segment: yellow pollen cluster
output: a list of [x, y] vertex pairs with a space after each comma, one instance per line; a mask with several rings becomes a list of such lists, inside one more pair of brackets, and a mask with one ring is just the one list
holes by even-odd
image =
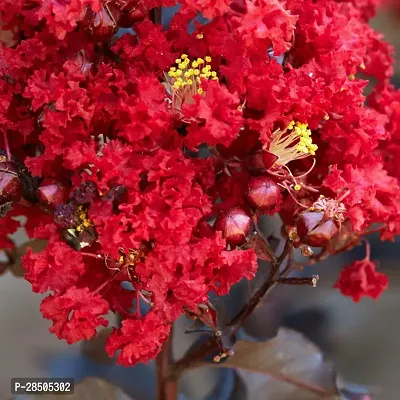
[[299, 143], [297, 145], [297, 150], [303, 153], [312, 155], [313, 157], [315, 154], [315, 152], [318, 148], [318, 146], [312, 143], [311, 132], [308, 128], [308, 124], [304, 124], [299, 122], [292, 121], [288, 126], [288, 130], [292, 130], [292, 134], [296, 135], [299, 139]]
[[129, 265], [130, 266], [135, 266], [138, 261], [143, 257], [143, 253], [139, 250], [133, 249], [129, 249], [129, 253], [125, 255], [123, 251], [120, 252], [124, 254], [122, 254], [119, 259], [119, 263], [121, 264], [125, 263]]
[[277, 164], [284, 165], [292, 161], [304, 158], [308, 156], [314, 156], [318, 146], [312, 143], [311, 131], [310, 130], [307, 123], [302, 123], [293, 121], [289, 123], [286, 129], [282, 130], [278, 129], [274, 133], [270, 144], [269, 151], [278, 157]]
[[195, 60], [191, 61], [186, 54], [182, 54], [180, 58], [175, 60], [176, 66], [170, 68], [168, 74], [172, 88], [175, 92], [183, 89], [189, 91], [193, 94], [197, 93], [201, 94], [203, 92], [201, 86], [200, 88], [201, 78], [205, 79], [218, 80], [217, 73], [211, 70], [211, 65], [207, 64], [212, 61], [211, 57], [199, 58]]
[[87, 214], [87, 210], [84, 209], [83, 206], [79, 206], [75, 212], [75, 214], [77, 217], [79, 221], [79, 223], [76, 228], [75, 228], [77, 232], [82, 232], [87, 228], [88, 228], [93, 225], [92, 224], [91, 220], [88, 218]]

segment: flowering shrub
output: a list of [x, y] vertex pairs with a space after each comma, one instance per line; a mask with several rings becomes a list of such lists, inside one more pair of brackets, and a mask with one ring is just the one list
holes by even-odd
[[[217, 339], [235, 331], [267, 291], [278, 282], [316, 284], [317, 277], [301, 280], [289, 277], [280, 267], [285, 257], [298, 247], [311, 264], [359, 244], [367, 233], [377, 229], [383, 240], [392, 240], [400, 231], [400, 177], [396, 162], [400, 154], [400, 93], [389, 83], [392, 73], [392, 48], [368, 24], [378, 1], [288, 0], [183, 1], [167, 30], [154, 22], [159, 7], [175, 5], [175, 1], [95, 0], [1, 0], [2, 26], [14, 34], [1, 48], [0, 125], [3, 144], [0, 166], [0, 196], [3, 219], [0, 238], [3, 250], [14, 246], [9, 237], [20, 225], [12, 218], [24, 214], [29, 237], [49, 240], [46, 249], [38, 254], [28, 251], [22, 262], [34, 293], [52, 292], [40, 305], [43, 316], [54, 321], [50, 331], [70, 343], [95, 336], [97, 327], [108, 325], [105, 317], [110, 311], [122, 315], [122, 325], [109, 336], [106, 347], [110, 356], [118, 352], [118, 363], [128, 366], [155, 358], [169, 335], [171, 324], [184, 313], [205, 323]], [[242, 279], [255, 277], [258, 258], [272, 262], [268, 281], [226, 329], [221, 329], [208, 296], [212, 292], [223, 296]], [[358, 302], [362, 295], [377, 298], [389, 283], [379, 271], [368, 256], [344, 269], [335, 287]], [[282, 234], [287, 239], [284, 252], [277, 257], [258, 227], [259, 216], [278, 213], [283, 221]], [[204, 26], [196, 22], [193, 33], [187, 27], [199, 11], [210, 20]], [[375, 82], [371, 95], [363, 95], [369, 78]], [[115, 35], [120, 27], [134, 27], [132, 34]], [[232, 351], [220, 343], [218, 360]], [[120, 283], [130, 281], [130, 289]]]

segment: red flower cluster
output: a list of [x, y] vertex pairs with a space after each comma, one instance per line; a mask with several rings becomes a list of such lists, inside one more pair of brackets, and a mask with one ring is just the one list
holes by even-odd
[[359, 302], [362, 296], [368, 296], [377, 299], [380, 295], [388, 286], [388, 278], [383, 273], [377, 272], [375, 264], [369, 260], [363, 260], [361, 261], [356, 261], [346, 267], [342, 272], [339, 280], [336, 284], [335, 287], [339, 288], [344, 295], [352, 297], [354, 301]]
[[[400, 176], [394, 162], [400, 151], [400, 93], [388, 84], [392, 73], [391, 47], [367, 23], [375, 11], [374, 1], [249, 0], [213, 1], [185, 0], [166, 31], [147, 17], [154, 7], [174, 5], [171, 0], [66, 0], [1, 0], [0, 7], [3, 29], [13, 29], [14, 41], [0, 47], [0, 127], [4, 144], [0, 168], [0, 192], [2, 215], [13, 205], [2, 224], [1, 248], [12, 246], [7, 236], [20, 226], [11, 217], [25, 214], [30, 237], [48, 239], [47, 249], [37, 255], [29, 251], [23, 261], [27, 279], [36, 293], [52, 292], [40, 306], [44, 317], [53, 320], [52, 332], [71, 343], [94, 336], [110, 311], [123, 315], [123, 324], [108, 338], [107, 351], [111, 354], [120, 349], [119, 362], [127, 366], [156, 357], [169, 333], [171, 323], [186, 310], [197, 311], [212, 291], [222, 295], [243, 278], [253, 279], [257, 268], [257, 255], [250, 241], [242, 248], [258, 215], [280, 213], [286, 232], [300, 249], [310, 245], [336, 252], [358, 243], [371, 224], [380, 223], [383, 239], [393, 238], [400, 230]], [[357, 299], [362, 295], [377, 296], [387, 283], [380, 273], [375, 273], [368, 260], [354, 264], [361, 284], [354, 284], [354, 270], [345, 269], [339, 284], [343, 293]], [[188, 25], [198, 11], [211, 20], [188, 34]], [[366, 76], [378, 81], [372, 94], [365, 98]], [[134, 27], [134, 33], [122, 36], [114, 35], [120, 27]]]
[[352, 297], [354, 301], [359, 302], [362, 296], [368, 296], [376, 300], [388, 286], [388, 280], [387, 276], [380, 272], [376, 271], [376, 266], [374, 262], [370, 260], [369, 245], [367, 245], [367, 254], [364, 260], [354, 262], [350, 265], [347, 265], [341, 274], [340, 278], [334, 287], [338, 288], [345, 295]]

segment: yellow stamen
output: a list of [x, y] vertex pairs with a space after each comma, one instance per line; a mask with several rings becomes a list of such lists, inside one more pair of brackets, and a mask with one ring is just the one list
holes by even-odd
[[[310, 130], [307, 123], [303, 123], [291, 121], [285, 130], [278, 130], [274, 132], [269, 148], [269, 151], [278, 157], [276, 164], [281, 165], [285, 165], [291, 161], [301, 159], [310, 156], [314, 156], [318, 146], [313, 144]], [[297, 185], [293, 188], [296, 190], [301, 190], [301, 185]]]
[[171, 106], [172, 108], [180, 111], [183, 103], [188, 103], [193, 102], [193, 96], [196, 94], [204, 94], [203, 88], [201, 86], [201, 78], [213, 80], [218, 80], [217, 72], [212, 70], [211, 65], [205, 64], [212, 61], [211, 56], [190, 60], [187, 54], [183, 54], [175, 60], [176, 65], [170, 68], [168, 72], [164, 74], [166, 78], [166, 82], [165, 84], [171, 96], [172, 103]]
[[75, 213], [75, 217], [76, 216], [78, 220], [78, 224], [75, 229], [79, 232], [83, 232], [85, 229], [90, 227], [93, 225], [91, 220], [88, 218], [87, 214], [87, 210], [82, 207], [84, 206], [80, 206], [76, 209]]
[[203, 38], [203, 34], [201, 33], [200, 33], [196, 35], [197, 40], [198, 39], [202, 39]]

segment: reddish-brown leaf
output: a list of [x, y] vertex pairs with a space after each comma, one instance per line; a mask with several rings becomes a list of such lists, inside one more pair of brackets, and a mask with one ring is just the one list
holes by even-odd
[[238, 341], [235, 346], [235, 354], [222, 364], [213, 364], [217, 366], [236, 368], [240, 377], [247, 383], [247, 398], [253, 400], [293, 400], [340, 399], [337, 393], [336, 384], [336, 374], [331, 364], [325, 361], [323, 356], [318, 348], [299, 333], [288, 329], [281, 328], [277, 336], [270, 341], [262, 342]]

